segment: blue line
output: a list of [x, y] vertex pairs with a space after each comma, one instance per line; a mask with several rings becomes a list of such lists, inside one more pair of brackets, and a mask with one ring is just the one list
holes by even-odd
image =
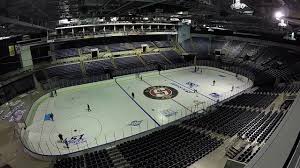
[[125, 90], [117, 81], [116, 79], [115, 81], [120, 88], [124, 91], [129, 98], [133, 100], [135, 104], [139, 106], [145, 114], [149, 117], [159, 126], [161, 126], [150, 114], [146, 112], [146, 110], [135, 101]]
[[[172, 81], [182, 86], [191, 91], [194, 91], [184, 85], [180, 83], [165, 76], [161, 74], [160, 75], [167, 79]], [[213, 99], [205, 95], [198, 92], [198, 94], [199, 94], [215, 102], [218, 102]]]

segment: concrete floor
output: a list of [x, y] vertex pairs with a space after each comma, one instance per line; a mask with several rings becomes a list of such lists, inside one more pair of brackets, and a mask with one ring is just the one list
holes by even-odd
[[0, 167], [7, 165], [11, 166], [13, 168], [49, 168], [50, 162], [37, 160], [31, 157], [26, 153], [25, 153], [23, 149], [23, 145], [20, 142], [14, 131], [14, 125], [9, 123], [1, 122], [0, 127], [0, 135], [2, 135], [0, 139]]
[[[24, 141], [30, 149], [37, 153], [48, 155], [58, 155], [77, 151], [103, 144], [142, 132], [178, 119], [215, 103], [219, 99], [221, 100], [248, 88], [252, 86], [252, 81], [248, 81], [245, 77], [236, 78], [235, 74], [226, 71], [205, 67], [201, 67], [202, 71], [193, 72], [194, 67], [189, 67], [161, 72], [161, 76], [156, 72], [150, 72], [141, 74], [144, 80], [141, 80], [134, 75], [129, 75], [116, 78], [111, 80], [60, 89], [57, 92], [58, 95], [53, 97], [46, 95], [37, 100], [30, 113], [31, 123], [22, 134]], [[166, 86], [174, 88], [178, 91], [178, 95], [172, 99], [162, 100], [156, 100], [148, 98], [143, 94], [144, 90], [152, 86]], [[59, 132], [69, 141], [69, 148], [63, 143], [59, 142], [58, 137]], [[44, 116], [49, 113], [54, 113], [54, 121], [44, 121]], [[209, 95], [216, 92], [221, 97], [215, 98]], [[186, 83], [191, 82], [197, 84], [192, 88]], [[88, 103], [92, 111], [88, 112], [87, 107]], [[216, 80], [216, 86], [212, 85], [212, 80]], [[133, 99], [131, 96], [132, 92], [136, 95]], [[195, 88], [199, 93], [192, 93]], [[172, 115], [165, 114], [171, 111]], [[230, 91], [234, 85], [234, 91]], [[83, 134], [82, 139], [78, 137]]]

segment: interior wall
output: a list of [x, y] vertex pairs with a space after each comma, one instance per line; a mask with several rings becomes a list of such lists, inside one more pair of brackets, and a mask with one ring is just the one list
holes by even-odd
[[183, 24], [179, 26], [178, 27], [178, 37], [177, 41], [180, 45], [183, 41], [190, 39], [191, 37], [191, 32], [190, 34], [191, 27], [189, 25]]

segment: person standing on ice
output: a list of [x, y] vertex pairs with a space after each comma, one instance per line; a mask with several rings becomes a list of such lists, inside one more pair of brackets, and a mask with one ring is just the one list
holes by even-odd
[[213, 86], [215, 86], [216, 81], [214, 79], [213, 82]]
[[91, 105], [87, 104], [87, 109], [89, 113], [91, 110], [90, 106]]
[[63, 142], [63, 136], [64, 135], [60, 134], [58, 136], [61, 142]]
[[67, 140], [67, 137], [64, 141], [65, 144], [67, 148], [69, 148], [69, 144]]
[[132, 91], [132, 95], [131, 93], [133, 100], [135, 97], [135, 96], [133, 92]]
[[52, 113], [50, 113], [49, 116], [52, 121], [54, 121], [54, 114]]

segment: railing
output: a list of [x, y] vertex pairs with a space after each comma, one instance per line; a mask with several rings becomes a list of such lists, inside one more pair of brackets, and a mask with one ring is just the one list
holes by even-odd
[[167, 30], [161, 29], [138, 29], [132, 30], [126, 29], [126, 31], [122, 30], [118, 30], [114, 31], [115, 30], [98, 31], [94, 33], [95, 32], [88, 32], [82, 33], [84, 32], [78, 32], [74, 34], [69, 34], [59, 35], [61, 34], [56, 35], [52, 35], [48, 36], [48, 40], [54, 40], [73, 39], [80, 39], [86, 37], [99, 37], [97, 36], [106, 37], [110, 37], [112, 33], [113, 34], [119, 34], [123, 36], [127, 36], [132, 34], [143, 35], [149, 33], [169, 33], [173, 34], [178, 32], [177, 31], [176, 29], [165, 29]]
[[[45, 137], [41, 137], [37, 132], [29, 131], [26, 129], [19, 130], [20, 135], [20, 139], [27, 151], [36, 157], [43, 159], [55, 156], [65, 155], [85, 150], [120, 140], [160, 127], [157, 122], [161, 125], [165, 125], [176, 121], [180, 119], [191, 115], [205, 109], [246, 89], [252, 86], [252, 83], [249, 79], [245, 84], [234, 88], [233, 90], [223, 93], [222, 97], [202, 102], [193, 102], [190, 106], [176, 107], [172, 108], [169, 116], [156, 119], [156, 122], [151, 120], [139, 121], [134, 121], [124, 128], [112, 131], [110, 133], [95, 137], [89, 137], [86, 139], [81, 139], [78, 137], [72, 137], [72, 144], [68, 149], [64, 143], [58, 141], [58, 137], [54, 135], [49, 135], [46, 140]], [[111, 76], [107, 74], [101, 76], [78, 79], [66, 80], [68, 79], [53, 79], [48, 82], [46, 89], [50, 91], [62, 88], [78, 85], [91, 83], [105, 80], [109, 80]], [[218, 63], [211, 61], [198, 61], [197, 64], [203, 71], [208, 70], [221, 71], [230, 75], [238, 77], [240, 75], [250, 78], [251, 80], [255, 77], [249, 72], [245, 71], [238, 67], [224, 66]], [[114, 79], [117, 81], [125, 77], [124, 75], [135, 74], [143, 72], [152, 71], [157, 69], [157, 66], [149, 66], [140, 68], [116, 71], [111, 74], [113, 76], [122, 76]], [[193, 63], [183, 63], [185, 64], [169, 65], [162, 66], [164, 70], [173, 69], [181, 67], [193, 66]], [[26, 120], [26, 122], [29, 126], [32, 121], [32, 117]], [[35, 106], [39, 106], [37, 101], [30, 110], [36, 110]], [[49, 92], [44, 96], [49, 97]], [[219, 69], [223, 69], [231, 72], [223, 71]], [[30, 112], [32, 116], [35, 111]], [[40, 130], [40, 127], [35, 129]]]

